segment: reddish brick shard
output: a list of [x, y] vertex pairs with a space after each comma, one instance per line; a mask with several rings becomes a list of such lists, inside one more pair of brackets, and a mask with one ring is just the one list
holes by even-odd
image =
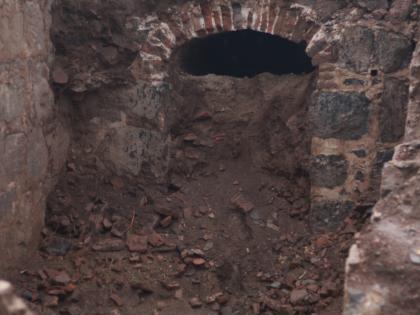
[[232, 17], [230, 8], [227, 6], [221, 6], [223, 23], [223, 29], [226, 31], [231, 31], [232, 29]]
[[209, 2], [206, 2], [201, 4], [201, 8], [203, 17], [204, 18], [205, 28], [207, 31], [207, 32], [211, 33], [215, 30], [214, 29], [212, 18], [212, 12], [211, 7]]
[[216, 11], [213, 11], [213, 17], [216, 25], [217, 31], [222, 32], [223, 30], [223, 24], [221, 16], [219, 11], [218, 10], [214, 10]]

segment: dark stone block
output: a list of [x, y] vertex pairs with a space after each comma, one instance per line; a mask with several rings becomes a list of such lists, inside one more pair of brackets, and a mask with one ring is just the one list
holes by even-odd
[[323, 138], [334, 138], [348, 140], [355, 140], [360, 138], [368, 132], [369, 108], [369, 101], [365, 95], [354, 92], [350, 93], [320, 92], [310, 108], [310, 120], [312, 129], [314, 135]]
[[313, 157], [311, 165], [311, 180], [312, 184], [316, 186], [323, 187], [332, 188], [344, 184], [347, 177], [348, 162], [343, 155], [321, 155]]
[[350, 215], [351, 211], [354, 207], [353, 203], [349, 201], [319, 201], [313, 203], [311, 207], [310, 220], [312, 228], [319, 231], [326, 230], [333, 230], [339, 227], [343, 222], [346, 217]]
[[380, 138], [382, 142], [398, 142], [404, 134], [405, 128], [405, 124], [407, 113], [407, 109], [409, 93], [409, 87], [407, 81], [402, 81], [392, 78], [387, 78], [384, 83], [384, 90], [381, 103], [380, 122]]
[[363, 80], [352, 78], [347, 78], [349, 79], [345, 79], [343, 83], [346, 85], [350, 86], [351, 85], [364, 85], [365, 82]]
[[340, 46], [339, 53], [339, 61], [347, 67], [358, 72], [364, 72], [368, 71], [373, 59], [374, 53], [374, 41], [375, 37], [373, 31], [367, 27], [355, 26], [357, 27], [352, 27], [345, 30], [343, 36]]
[[388, 0], [358, 0], [357, 2], [359, 6], [365, 8], [370, 11], [376, 10], [379, 9], [388, 9], [389, 5]]
[[413, 43], [409, 40], [403, 36], [394, 33], [380, 30], [378, 33], [375, 43], [375, 47], [376, 61], [385, 73], [395, 72], [409, 64], [411, 60], [411, 57], [414, 47]]
[[357, 157], [362, 158], [367, 157], [367, 153], [366, 150], [362, 149], [357, 149], [359, 150], [355, 150], [351, 152], [357, 156]]
[[412, 42], [404, 36], [394, 33], [388, 31], [380, 30], [375, 33], [373, 30], [366, 27], [358, 26], [346, 29], [343, 34], [339, 47], [339, 60], [341, 64], [350, 69], [359, 73], [364, 73], [374, 66], [378, 66], [379, 69], [386, 73], [394, 72], [408, 65], [410, 61], [414, 46]]

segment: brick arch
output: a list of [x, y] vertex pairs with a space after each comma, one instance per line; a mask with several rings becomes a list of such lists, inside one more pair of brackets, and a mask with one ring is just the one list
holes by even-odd
[[[139, 25], [139, 29], [148, 31], [148, 35], [140, 48], [139, 55], [131, 67], [135, 79], [147, 81], [158, 86], [166, 81], [168, 73], [168, 64], [173, 51], [191, 39], [223, 32], [248, 29], [280, 36], [295, 42], [305, 42], [310, 43], [320, 29], [317, 17], [314, 11], [310, 8], [287, 1], [266, 0], [248, 1], [244, 3], [222, 0], [212, 0], [201, 3], [191, 2], [171, 8], [157, 16], [151, 16]], [[312, 55], [311, 51], [307, 52]]]

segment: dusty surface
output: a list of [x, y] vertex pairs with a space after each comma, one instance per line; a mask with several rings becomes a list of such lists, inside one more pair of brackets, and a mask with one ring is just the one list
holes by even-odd
[[[84, 160], [70, 160], [63, 178], [49, 198], [46, 227], [40, 253], [42, 258], [22, 273], [18, 281], [20, 292], [42, 314], [263, 314], [339, 314], [341, 310], [341, 295], [344, 273], [343, 263], [359, 218], [348, 218], [342, 222], [338, 233], [314, 233], [308, 225], [309, 198], [309, 182], [306, 168], [308, 149], [307, 133], [305, 129], [306, 97], [311, 90], [312, 75], [277, 77], [265, 74], [252, 79], [209, 77], [204, 80], [191, 77], [183, 77], [173, 97], [179, 114], [173, 123], [171, 175], [167, 185], [156, 185], [113, 176], [97, 166], [95, 158], [86, 151]], [[83, 146], [73, 146], [72, 156], [80, 157]], [[292, 97], [291, 86], [301, 86], [299, 97]], [[253, 91], [253, 98], [245, 97], [240, 91]], [[190, 94], [183, 94], [182, 84], [190, 87]], [[263, 83], [266, 89], [258, 94]]]
[[[77, 168], [70, 163], [65, 177], [49, 200], [49, 218], [40, 259], [19, 278], [20, 293], [34, 303], [41, 314], [140, 314], [285, 314], [330, 314], [339, 314], [341, 305], [341, 290], [343, 282], [343, 263], [355, 229], [354, 221], [348, 218], [338, 234], [312, 234], [304, 216], [294, 218], [294, 209], [301, 208], [306, 196], [305, 190], [294, 181], [271, 175], [252, 166], [247, 159], [224, 162], [224, 172], [217, 162], [206, 167], [202, 175], [196, 175], [185, 181], [177, 192], [168, 192], [166, 187], [141, 187], [120, 178], [109, 179], [106, 175]], [[236, 209], [230, 200], [239, 191], [245, 200], [245, 209]], [[193, 310], [189, 304], [193, 298], [198, 298], [202, 306]], [[245, 213], [249, 202], [254, 209]]]

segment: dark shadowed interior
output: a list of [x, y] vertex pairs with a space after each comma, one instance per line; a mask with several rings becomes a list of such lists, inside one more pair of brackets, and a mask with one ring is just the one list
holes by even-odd
[[298, 74], [309, 73], [314, 70], [310, 57], [305, 52], [305, 43], [298, 44], [283, 38], [269, 34], [250, 30], [242, 30], [240, 31], [226, 32], [201, 38], [194, 39], [188, 42], [180, 51], [181, 65], [182, 69], [189, 74], [198, 75], [214, 74], [221, 75], [227, 75], [237, 77], [253, 77], [261, 73], [266, 72], [279, 75], [286, 74]]

